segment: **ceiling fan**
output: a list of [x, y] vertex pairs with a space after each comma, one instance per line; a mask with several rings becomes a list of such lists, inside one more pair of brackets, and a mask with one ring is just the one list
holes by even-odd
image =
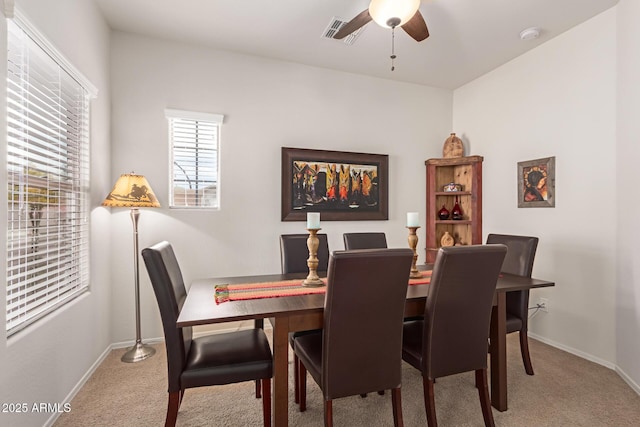
[[419, 42], [424, 40], [430, 36], [424, 19], [419, 10], [420, 0], [371, 0], [369, 7], [343, 26], [340, 29], [333, 37], [336, 39], [341, 39], [347, 36], [373, 20], [382, 27], [394, 29], [399, 26], [414, 39]]

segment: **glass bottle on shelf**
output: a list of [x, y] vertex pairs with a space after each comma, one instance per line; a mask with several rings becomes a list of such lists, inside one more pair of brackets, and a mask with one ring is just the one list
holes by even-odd
[[450, 214], [449, 210], [446, 209], [445, 205], [443, 205], [441, 209], [438, 212], [438, 218], [441, 220], [446, 220], [448, 219]]
[[463, 218], [463, 213], [458, 200], [458, 196], [456, 196], [455, 200], [455, 204], [451, 212], [452, 219], [455, 220], [462, 220]]

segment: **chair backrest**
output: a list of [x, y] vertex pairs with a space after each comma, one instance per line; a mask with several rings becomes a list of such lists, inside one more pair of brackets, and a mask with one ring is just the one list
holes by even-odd
[[[309, 251], [307, 245], [308, 234], [284, 234], [280, 236], [281, 262], [281, 269], [283, 274], [292, 273], [301, 273], [308, 272], [307, 260], [309, 256]], [[327, 234], [317, 234], [319, 244], [317, 252], [318, 264], [317, 271], [327, 271], [329, 259], [329, 251]]]
[[[522, 276], [531, 277], [538, 241], [537, 237], [498, 234], [489, 234], [487, 238], [487, 244], [503, 244], [507, 246], [507, 253], [501, 271], [505, 273], [514, 274]], [[513, 315], [519, 318], [522, 322], [524, 330], [527, 328], [528, 322], [529, 290], [525, 291], [518, 291], [508, 292], [506, 296], [506, 305], [508, 315]]]
[[346, 251], [334, 251], [329, 261], [327, 290], [325, 300], [322, 361], [323, 367], [321, 387], [326, 399], [331, 399], [399, 387], [401, 383], [402, 328], [407, 289], [413, 254], [409, 248], [395, 249], [377, 249]]
[[359, 233], [344, 233], [343, 236], [345, 250], [364, 249], [387, 248], [386, 236], [384, 232], [363, 232]]
[[426, 302], [423, 338], [423, 373], [432, 379], [452, 374], [487, 368], [487, 349], [492, 306], [497, 280], [507, 249], [504, 245], [471, 245], [439, 248], [435, 261]]
[[537, 237], [511, 235], [493, 234], [489, 234], [487, 238], [487, 244], [503, 244], [507, 246], [507, 251], [501, 271], [505, 273], [513, 274], [522, 276], [531, 277], [538, 241]]
[[185, 365], [192, 341], [192, 327], [177, 328], [176, 323], [187, 294], [180, 268], [171, 245], [164, 241], [142, 250], [142, 254], [156, 297], [163, 325], [167, 356], [169, 392], [181, 391], [180, 377]]

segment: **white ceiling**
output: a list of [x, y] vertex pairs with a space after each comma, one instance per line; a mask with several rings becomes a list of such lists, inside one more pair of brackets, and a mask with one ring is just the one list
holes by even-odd
[[[332, 18], [337, 17], [347, 21], [368, 7], [369, 0], [93, 0], [99, 5], [112, 29], [164, 39], [213, 47], [221, 49], [354, 73], [451, 89], [459, 87], [584, 21], [615, 5], [618, 0], [422, 0], [420, 10], [429, 28], [430, 37], [419, 44], [401, 30], [395, 32], [395, 71], [391, 71], [391, 31], [370, 22], [354, 44], [349, 46], [340, 41], [321, 37]], [[533, 26], [541, 28], [540, 38], [524, 41], [519, 38], [520, 31]]]

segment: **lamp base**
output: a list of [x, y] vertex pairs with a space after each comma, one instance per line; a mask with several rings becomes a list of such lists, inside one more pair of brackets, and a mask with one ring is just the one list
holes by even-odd
[[136, 342], [136, 344], [132, 347], [122, 356], [121, 360], [122, 362], [133, 363], [141, 361], [146, 359], [154, 355], [156, 351], [154, 348], [140, 342]]

